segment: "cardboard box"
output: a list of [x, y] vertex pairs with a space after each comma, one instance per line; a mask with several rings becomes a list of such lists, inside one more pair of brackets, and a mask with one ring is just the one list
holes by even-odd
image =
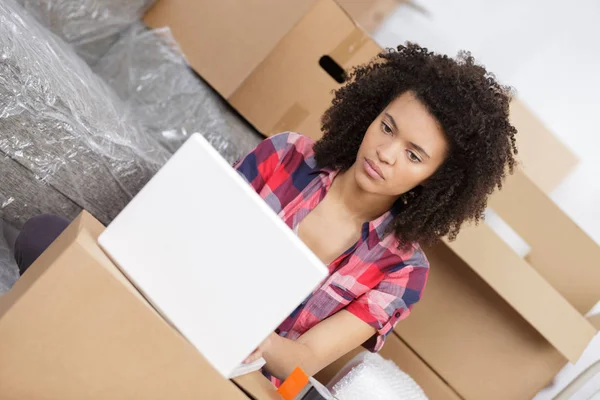
[[332, 0], [312, 0], [286, 1], [274, 0], [206, 2], [180, 0], [161, 0], [149, 11], [144, 20], [151, 27], [169, 26], [193, 68], [243, 115], [250, 123], [266, 136], [286, 130], [294, 130], [315, 138], [320, 137], [320, 117], [330, 104], [332, 91], [342, 86], [320, 65], [324, 57], [329, 57], [344, 70], [371, 60], [382, 49]]
[[518, 131], [517, 142], [521, 167], [529, 177], [533, 181], [547, 194], [551, 193], [575, 167], [579, 161], [575, 154], [560, 141], [542, 122], [527, 105], [516, 97], [510, 104], [510, 120]]
[[[497, 293], [468, 265], [445, 244], [440, 244], [432, 248], [425, 249], [432, 266], [426, 294], [411, 316], [396, 327], [396, 332], [410, 347], [464, 399], [480, 400], [530, 399], [554, 377], [568, 360], [512, 306]], [[561, 322], [561, 314], [550, 309], [540, 317]], [[516, 293], [518, 298], [528, 294], [534, 303], [538, 294], [535, 289], [530, 290], [526, 288], [524, 293]], [[511, 280], [511, 273], [522, 265], [507, 268], [506, 277]], [[489, 263], [489, 268], [497, 268], [503, 261], [498, 259], [498, 263]], [[513, 282], [518, 284], [519, 277], [515, 275]], [[582, 333], [575, 330], [574, 337]]]
[[406, 3], [406, 1], [398, 0], [337, 0], [338, 4], [363, 28], [369, 32], [374, 32], [385, 19], [390, 14], [402, 3]]
[[184, 52], [190, 64], [198, 74], [226, 99], [231, 96], [258, 65], [266, 58], [277, 44], [309, 10], [316, 0], [223, 0], [212, 2], [197, 0], [163, 0], [156, 2], [144, 17], [146, 24], [153, 28], [169, 26], [173, 35]]
[[250, 395], [253, 400], [283, 400], [283, 398], [272, 383], [258, 371], [238, 377], [232, 380], [249, 395]]
[[206, 362], [198, 351], [160, 317], [111, 262], [96, 244], [96, 239], [104, 227], [84, 211], [0, 300], [0, 398], [17, 400], [56, 399], [66, 400], [95, 399], [247, 399], [245, 395], [234, 383], [225, 379]]
[[[423, 390], [430, 400], [461, 400], [461, 398], [445, 383], [443, 379], [439, 376], [411, 349], [395, 334], [391, 334], [386, 338], [386, 343], [380, 353], [383, 358], [394, 361], [399, 367], [403, 371], [412, 377], [415, 381]], [[316, 375], [317, 380], [326, 385], [329, 384], [338, 372], [354, 357], [365, 349], [361, 347], [352, 351], [324, 369]]]
[[597, 329], [600, 330], [600, 313], [598, 314], [593, 315], [589, 317], [588, 318], [588, 319], [593, 326]]
[[531, 249], [525, 260], [533, 268], [581, 314], [586, 315], [600, 299], [600, 246], [591, 238], [562, 211], [526, 173], [517, 170], [505, 183], [503, 189], [494, 193], [489, 202], [489, 206], [527, 242]]

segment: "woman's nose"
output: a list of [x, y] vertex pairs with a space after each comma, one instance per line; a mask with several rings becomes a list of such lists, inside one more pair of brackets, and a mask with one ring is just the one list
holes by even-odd
[[386, 164], [390, 165], [394, 165], [397, 159], [397, 155], [399, 150], [399, 145], [394, 143], [383, 145], [377, 148], [377, 154], [380, 161]]

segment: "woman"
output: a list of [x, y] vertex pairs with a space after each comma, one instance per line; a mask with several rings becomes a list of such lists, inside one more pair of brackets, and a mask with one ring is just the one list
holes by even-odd
[[[330, 275], [245, 362], [263, 356], [267, 362], [266, 368], [273, 377], [284, 378], [298, 365], [311, 375], [360, 344], [372, 351], [378, 351], [398, 321], [407, 317], [422, 293], [427, 279], [429, 265], [419, 244], [430, 244], [442, 236], [454, 239], [464, 221], [480, 221], [489, 196], [515, 164], [515, 129], [508, 121], [510, 91], [499, 83], [468, 54], [460, 55], [457, 60], [433, 53], [412, 43], [381, 54], [369, 64], [354, 69], [345, 87], [338, 90], [322, 121], [323, 138], [317, 142], [296, 133], [283, 133], [266, 140], [234, 167], [328, 267]], [[17, 256], [31, 260], [48, 242], [43, 230], [54, 234], [62, 228], [43, 228], [44, 222], [37, 220], [25, 229], [17, 245]], [[43, 244], [28, 249], [38, 236]]]

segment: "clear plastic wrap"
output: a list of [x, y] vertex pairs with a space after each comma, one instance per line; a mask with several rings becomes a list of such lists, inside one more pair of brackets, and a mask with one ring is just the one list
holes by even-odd
[[18, 268], [11, 249], [4, 235], [4, 224], [0, 219], [0, 296], [11, 288], [18, 278], [19, 274]]
[[149, 31], [141, 22], [136, 22], [94, 66], [94, 71], [106, 81], [126, 104], [128, 113], [142, 124], [145, 131], [171, 152], [176, 151], [192, 133], [199, 132], [213, 145], [228, 162], [232, 163], [254, 148], [263, 138], [239, 116], [211, 87], [199, 78], [188, 66], [187, 62], [167, 28]]
[[148, 0], [18, 0], [21, 5], [36, 18], [39, 22], [65, 41], [73, 46], [76, 52], [90, 65], [94, 64], [112, 45], [118, 38], [120, 32], [128, 28], [131, 24], [139, 19], [143, 13], [154, 1]]
[[384, 359], [378, 354], [367, 352], [362, 352], [352, 359], [329, 384], [330, 390], [336, 399], [341, 400], [427, 400], [426, 395], [417, 383], [408, 375], [402, 371], [393, 361]]
[[117, 214], [168, 158], [170, 154], [124, 111], [125, 106], [108, 86], [61, 40], [49, 32], [12, 0], [3, 0], [0, 4], [0, 155], [3, 173], [0, 179], [0, 197], [2, 217], [18, 228], [30, 217], [41, 212], [54, 212], [71, 218], [80, 208], [85, 208], [106, 224]]

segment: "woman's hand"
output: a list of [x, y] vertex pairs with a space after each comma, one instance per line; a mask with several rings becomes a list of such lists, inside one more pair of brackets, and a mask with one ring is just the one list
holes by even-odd
[[279, 335], [273, 332], [258, 346], [258, 348], [254, 352], [243, 361], [244, 364], [248, 364], [253, 362], [261, 358], [273, 345], [274, 341], [281, 339]]

